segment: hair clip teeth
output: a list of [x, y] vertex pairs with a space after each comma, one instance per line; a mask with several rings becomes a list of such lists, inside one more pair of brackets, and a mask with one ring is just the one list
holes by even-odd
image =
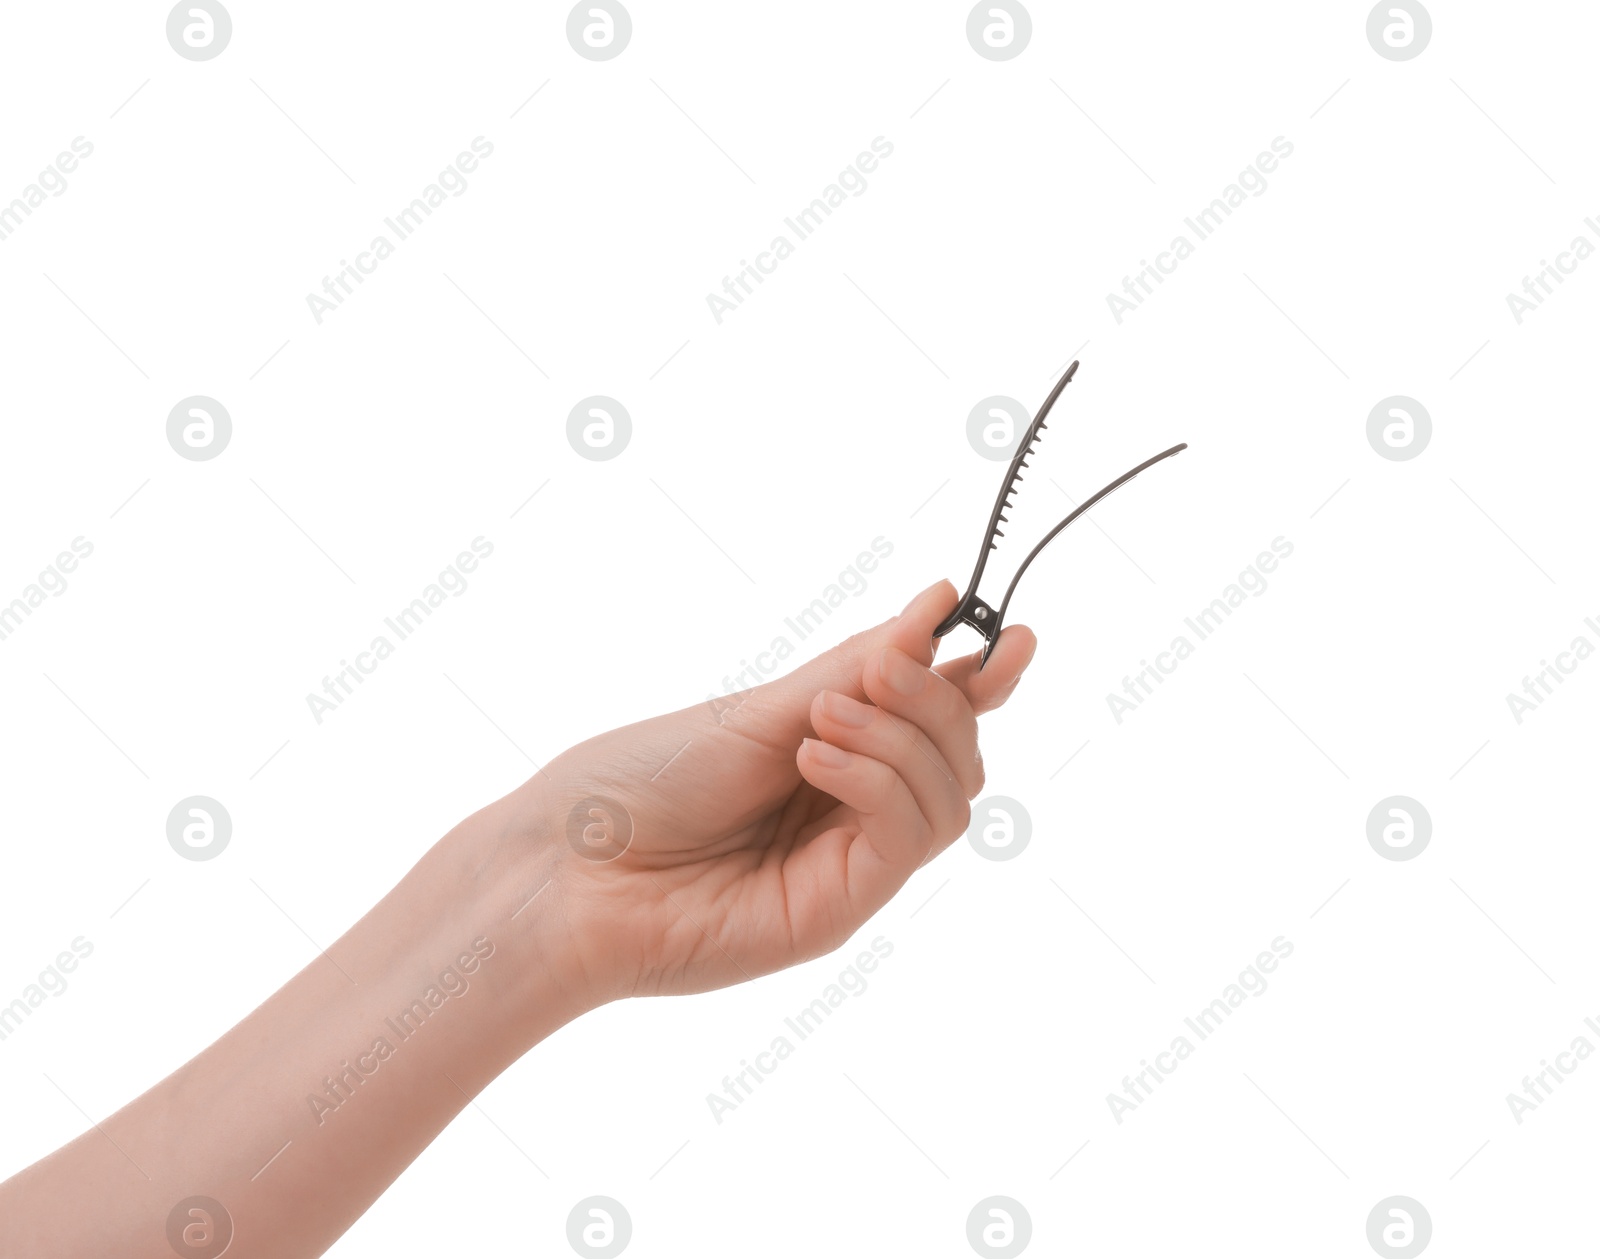
[[1007, 606], [1022, 575], [1043, 548], [1078, 517], [1097, 502], [1151, 466], [1188, 448], [1182, 442], [1145, 461], [1094, 493], [1045, 534], [1019, 565], [997, 609], [984, 602], [976, 593], [990, 553], [998, 549], [998, 539], [1005, 536], [998, 526], [1010, 522], [1004, 511], [1014, 506], [1013, 497], [1022, 479], [1021, 470], [1027, 467], [1054, 403], [1075, 374], [1079, 363], [1074, 359], [1055, 386], [1027, 430], [1011, 462], [992, 511], [986, 535], [969, 584], [956, 606], [934, 632], [934, 638], [943, 637], [961, 623], [974, 628], [984, 639], [979, 668], [985, 665], [1000, 635]]

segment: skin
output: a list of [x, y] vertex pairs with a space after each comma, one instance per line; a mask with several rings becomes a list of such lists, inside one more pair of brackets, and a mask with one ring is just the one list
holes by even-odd
[[[201, 1194], [222, 1204], [234, 1230], [229, 1259], [320, 1256], [482, 1088], [536, 1044], [582, 1013], [623, 997], [700, 992], [745, 981], [839, 948], [925, 864], [963, 833], [984, 780], [975, 718], [1009, 698], [1037, 645], [1026, 626], [1007, 627], [981, 672], [976, 654], [934, 666], [933, 630], [956, 603], [956, 589], [944, 580], [919, 594], [899, 616], [853, 637], [797, 670], [717, 705], [702, 704], [621, 728], [573, 746], [519, 788], [458, 824], [357, 924], [231, 1031], [164, 1080], [60, 1150], [0, 1184], [0, 1254], [18, 1258], [76, 1256], [167, 1259], [169, 1217], [181, 1200]], [[189, 1215], [178, 1224], [203, 1241], [207, 1218]]]

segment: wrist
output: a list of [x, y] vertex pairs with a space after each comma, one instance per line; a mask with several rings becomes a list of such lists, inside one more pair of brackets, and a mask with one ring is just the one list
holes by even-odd
[[494, 950], [483, 962], [481, 974], [492, 995], [508, 1062], [568, 1022], [612, 999], [585, 967], [565, 909], [561, 874], [565, 847], [550, 821], [547, 786], [538, 777], [461, 821], [419, 864], [411, 875], [452, 903], [441, 912], [475, 940], [487, 940]]

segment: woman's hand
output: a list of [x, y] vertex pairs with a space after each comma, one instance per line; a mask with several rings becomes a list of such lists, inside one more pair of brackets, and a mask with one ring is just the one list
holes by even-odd
[[[202, 1205], [208, 1227], [234, 1228], [247, 1253], [299, 1259], [322, 1254], [478, 1091], [535, 1044], [584, 1011], [622, 996], [707, 990], [791, 965], [836, 948], [967, 825], [970, 799], [983, 785], [975, 716], [1007, 699], [1035, 646], [1027, 628], [1007, 628], [982, 673], [975, 655], [932, 669], [932, 632], [956, 600], [944, 581], [919, 595], [899, 617], [852, 638], [790, 675], [740, 695], [619, 729], [571, 748], [523, 786], [466, 819], [428, 851], [393, 890], [227, 1035], [66, 1147], [0, 1184], [0, 1254], [23, 1256], [110, 1254], [155, 1259]], [[83, 1209], [83, 1185], [95, 1185], [94, 1210]]]
[[952, 584], [944, 580], [919, 594], [899, 616], [846, 641], [793, 673], [714, 704], [703, 704], [615, 730], [568, 749], [530, 783], [526, 803], [544, 815], [538, 830], [548, 834], [550, 884], [538, 897], [541, 914], [559, 914], [590, 1000], [708, 990], [787, 967], [838, 948], [925, 863], [963, 833], [984, 778], [975, 717], [1007, 700], [1032, 656], [1037, 640], [1023, 625], [1007, 628], [981, 673], [976, 654], [933, 668], [933, 631], [957, 601]]

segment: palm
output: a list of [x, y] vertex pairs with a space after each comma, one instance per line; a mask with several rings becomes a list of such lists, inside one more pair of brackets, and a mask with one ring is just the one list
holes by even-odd
[[[756, 977], [837, 948], [885, 898], [858, 877], [866, 846], [892, 837], [873, 834], [887, 825], [805, 780], [797, 764], [796, 749], [814, 731], [813, 700], [825, 688], [865, 701], [863, 662], [889, 644], [930, 665], [933, 653], [928, 627], [902, 618], [857, 637], [798, 671], [714, 707], [702, 704], [612, 731], [570, 749], [547, 768], [563, 798], [581, 802], [556, 821], [582, 860], [571, 862], [570, 894], [576, 910], [595, 912], [611, 925], [606, 964], [619, 969], [619, 985], [631, 995], [701, 991]], [[976, 703], [988, 708], [1008, 694], [1005, 660], [976, 676], [974, 656], [941, 666], [940, 674], [977, 693]], [[1031, 634], [1020, 626], [1021, 639], [1008, 639], [1013, 660], [1031, 655]]]

